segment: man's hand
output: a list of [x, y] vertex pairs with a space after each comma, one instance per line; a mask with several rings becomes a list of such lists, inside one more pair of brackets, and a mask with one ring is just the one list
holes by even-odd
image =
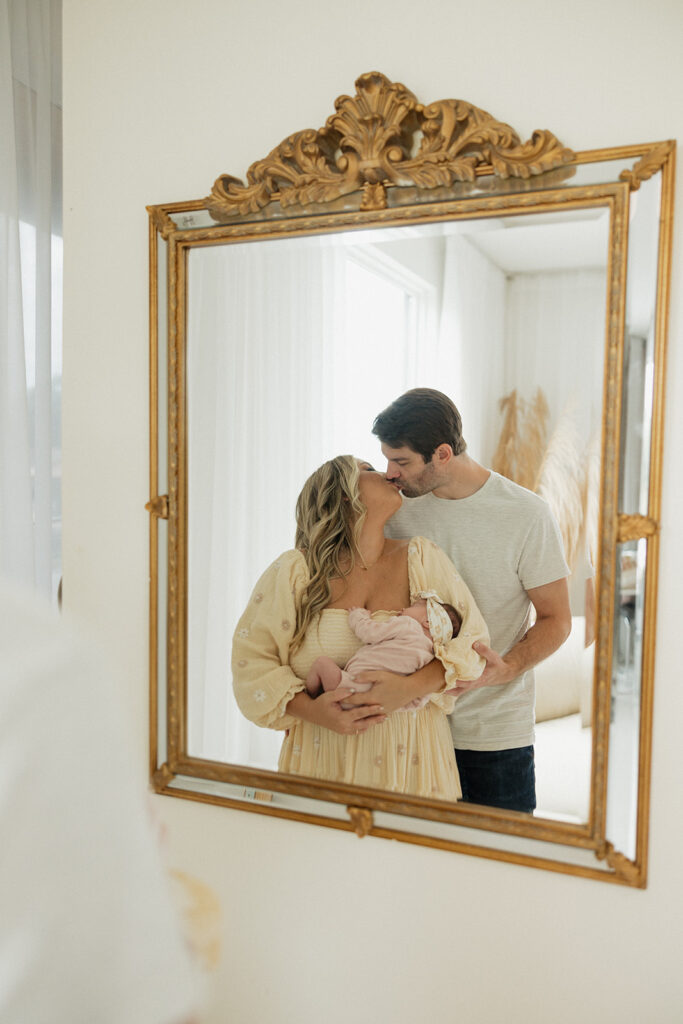
[[460, 681], [447, 692], [459, 695], [484, 686], [502, 685], [511, 681], [546, 658], [561, 646], [569, 635], [572, 623], [566, 578], [527, 591], [536, 613], [536, 622], [521, 639], [503, 657], [480, 642], [473, 643], [473, 649], [485, 659], [486, 665], [482, 675], [475, 681]]
[[459, 696], [462, 694], [481, 687], [488, 686], [502, 685], [511, 681], [515, 676], [514, 671], [499, 654], [481, 642], [475, 642], [472, 647], [486, 662], [486, 667], [478, 679], [470, 681], [458, 680], [455, 687], [450, 688], [446, 692]]

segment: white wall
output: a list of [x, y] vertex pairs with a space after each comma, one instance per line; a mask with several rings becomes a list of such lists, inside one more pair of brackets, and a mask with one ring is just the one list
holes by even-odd
[[[534, 128], [551, 128], [567, 145], [582, 149], [683, 136], [681, 41], [683, 13], [679, 0], [577, 0], [567, 5], [540, 0], [459, 2], [455, 0], [379, 0], [330, 6], [308, 0], [286, 5], [267, 0], [241, 4], [214, 0], [64, 0], [65, 217], [64, 478], [65, 600], [107, 632], [139, 742], [141, 776], [145, 771], [147, 644], [148, 489], [147, 236], [145, 204], [204, 196], [220, 171], [240, 176], [289, 132], [323, 123], [337, 94], [352, 91], [356, 75], [375, 68], [408, 85], [424, 101], [459, 95], [511, 123], [526, 139]], [[683, 828], [680, 746], [683, 698], [679, 651], [682, 554], [678, 525], [683, 493], [678, 450], [683, 435], [682, 312], [679, 259], [674, 265], [668, 381], [649, 888], [643, 892], [467, 857], [165, 798], [154, 800], [169, 826], [172, 860], [217, 890], [224, 912], [223, 957], [212, 981], [207, 1021], [264, 1024], [355, 1021], [510, 1022], [681, 1021], [683, 980], [680, 968]], [[679, 258], [682, 217], [678, 215], [676, 243]]]

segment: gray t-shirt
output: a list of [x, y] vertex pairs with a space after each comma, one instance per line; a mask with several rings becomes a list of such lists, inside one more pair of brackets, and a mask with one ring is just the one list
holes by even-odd
[[[440, 499], [429, 493], [417, 498], [405, 498], [402, 507], [389, 522], [387, 532], [390, 537], [399, 538], [421, 535], [433, 540], [448, 554], [470, 589], [489, 628], [492, 648], [503, 655], [520, 640], [528, 628], [531, 608], [527, 591], [565, 577], [569, 574], [559, 529], [546, 502], [538, 496], [492, 471], [483, 486], [471, 496], [460, 499]], [[503, 686], [482, 687], [460, 697], [450, 718], [454, 746], [459, 749], [490, 750], [517, 748], [534, 742], [534, 681], [532, 669]]]

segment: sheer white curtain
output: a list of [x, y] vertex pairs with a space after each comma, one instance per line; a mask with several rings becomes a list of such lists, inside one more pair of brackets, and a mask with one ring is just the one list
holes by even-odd
[[438, 356], [439, 382], [428, 385], [438, 388], [453, 398], [462, 416], [464, 437], [473, 458], [485, 464], [489, 463], [496, 444], [496, 417], [492, 412], [503, 392], [505, 337], [505, 274], [469, 240], [460, 234], [446, 238]]
[[[588, 268], [547, 273], [526, 273], [513, 276], [508, 281], [507, 292], [505, 394], [514, 389], [526, 400], [530, 400], [539, 388], [543, 390], [549, 406], [548, 428], [550, 437], [561, 419], [574, 435], [578, 453], [586, 466], [599, 449], [602, 411], [606, 284], [605, 269]], [[590, 573], [590, 541], [597, 528], [597, 521], [590, 516], [585, 526], [578, 562], [570, 579], [570, 601], [574, 615], [585, 614], [585, 579]]]
[[59, 569], [58, 405], [61, 382], [61, 174], [60, 67], [61, 4], [55, 0], [0, 0], [0, 571], [50, 594], [55, 592]]
[[188, 670], [192, 685], [189, 709], [190, 751], [206, 756], [268, 766], [276, 763], [281, 734], [249, 726], [237, 710], [229, 683], [232, 630], [260, 574], [279, 553], [294, 546], [294, 502], [306, 476], [332, 453], [333, 355], [340, 314], [335, 299], [339, 254], [312, 241], [308, 246], [242, 244], [191, 253], [188, 355], [189, 547]]
[[550, 409], [550, 431], [570, 401], [582, 444], [586, 447], [602, 422], [602, 399], [605, 321], [605, 270], [596, 268], [542, 273], [519, 274], [509, 278], [506, 325], [506, 352], [504, 394], [516, 388], [524, 398], [530, 399], [539, 387], [543, 389]]

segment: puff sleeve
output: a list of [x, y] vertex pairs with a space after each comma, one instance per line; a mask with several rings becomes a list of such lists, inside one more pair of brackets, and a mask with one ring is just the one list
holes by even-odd
[[288, 729], [299, 720], [285, 713], [286, 706], [294, 695], [305, 688], [304, 682], [297, 677], [289, 664], [289, 652], [295, 629], [296, 615], [296, 598], [307, 582], [308, 576], [305, 560], [300, 551], [289, 551], [279, 557], [261, 576], [237, 625], [233, 639], [232, 656], [233, 687], [238, 706], [245, 717], [259, 726], [277, 729]]
[[[458, 635], [445, 644], [435, 643], [435, 655], [442, 663], [446, 671], [446, 689], [455, 686], [457, 680], [476, 680], [482, 673], [486, 664], [485, 660], [472, 649], [472, 644], [478, 640], [490, 646], [489, 631], [469, 589], [446, 554], [433, 542], [422, 537], [413, 537], [410, 542], [408, 558], [411, 600], [432, 593], [442, 603], [452, 604], [461, 616], [462, 624]], [[449, 704], [454, 698], [442, 692], [432, 695], [432, 699], [441, 706], [443, 697]]]

